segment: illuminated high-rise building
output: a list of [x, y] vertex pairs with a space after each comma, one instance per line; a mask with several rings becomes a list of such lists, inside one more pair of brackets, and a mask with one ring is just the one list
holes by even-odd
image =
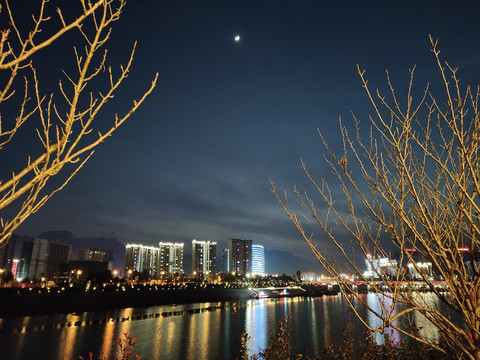
[[159, 261], [159, 248], [151, 246], [140, 245], [136, 244], [126, 244], [126, 257], [125, 264], [126, 274], [130, 270], [135, 271], [153, 276], [158, 275]]
[[247, 276], [251, 275], [252, 251], [252, 240], [229, 239], [229, 261], [230, 265], [229, 272], [238, 275], [242, 275]]
[[127, 274], [129, 270], [135, 271], [139, 271], [140, 265], [140, 259], [141, 245], [131, 244], [127, 244], [126, 246], [125, 257], [125, 269]]
[[224, 248], [223, 251], [223, 270], [225, 273], [229, 273], [230, 271], [229, 251], [229, 249], [228, 248]]
[[19, 266], [19, 269], [17, 273], [17, 280], [22, 281], [29, 276], [29, 271], [31, 263], [34, 240], [30, 241], [25, 241], [22, 246], [21, 255]]
[[108, 250], [101, 248], [81, 248], [79, 252], [78, 260], [86, 261], [109, 262], [113, 261], [113, 252], [112, 250]]
[[207, 273], [214, 274], [216, 273], [216, 249], [217, 243], [210, 241], [199, 241], [194, 239], [192, 242], [192, 272], [195, 276], [200, 278], [207, 274]]
[[382, 276], [396, 276], [398, 268], [398, 264], [397, 260], [393, 260], [386, 257], [379, 257], [375, 258], [369, 253], [366, 254], [365, 262], [367, 270], [364, 272], [364, 276], [370, 278], [374, 278], [378, 279]]
[[4, 246], [0, 247], [0, 268], [4, 270], [4, 271], [8, 271], [12, 272], [12, 268], [14, 264], [15, 251], [16, 251], [17, 236], [16, 235], [12, 235], [9, 240]]
[[159, 257], [159, 271], [171, 275], [176, 274], [180, 274], [184, 273], [183, 264], [183, 255], [184, 243], [174, 243], [160, 242], [159, 245], [160, 252]]
[[[113, 250], [108, 250], [101, 248], [81, 248], [78, 256], [78, 260], [82, 261], [99, 262], [106, 263], [109, 270], [112, 270], [113, 258]], [[158, 258], [158, 253], [157, 256]]]
[[44, 239], [36, 238], [33, 243], [29, 272], [29, 277], [32, 279], [40, 279], [43, 277], [49, 280], [53, 280], [54, 277], [59, 270], [58, 268], [59, 264], [67, 264], [71, 257], [72, 249], [72, 245], [70, 244], [57, 241], [51, 241]]
[[251, 271], [252, 276], [260, 276], [262, 277], [266, 275], [265, 268], [265, 255], [264, 248], [262, 245], [258, 245], [252, 244], [252, 273]]

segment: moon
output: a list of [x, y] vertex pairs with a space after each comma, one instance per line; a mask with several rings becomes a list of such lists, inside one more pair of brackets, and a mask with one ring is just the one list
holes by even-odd
[[240, 35], [236, 34], [234, 37], [234, 41], [238, 43], [240, 40]]

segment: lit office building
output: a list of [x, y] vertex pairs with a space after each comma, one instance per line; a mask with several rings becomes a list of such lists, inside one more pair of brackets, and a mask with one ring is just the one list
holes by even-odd
[[194, 239], [192, 242], [192, 273], [195, 276], [200, 278], [207, 274], [216, 274], [216, 249], [217, 243], [209, 241], [199, 241]]
[[265, 256], [264, 247], [261, 245], [257, 245], [253, 244], [251, 248], [252, 250], [252, 273], [251, 271], [252, 276], [259, 276], [263, 277], [266, 275], [265, 268]]
[[159, 271], [171, 275], [176, 274], [180, 274], [184, 273], [183, 266], [183, 255], [184, 243], [168, 243], [160, 242], [159, 245], [160, 252], [159, 257]]
[[229, 239], [229, 255], [230, 273], [240, 275], [251, 275], [252, 253], [252, 240]]

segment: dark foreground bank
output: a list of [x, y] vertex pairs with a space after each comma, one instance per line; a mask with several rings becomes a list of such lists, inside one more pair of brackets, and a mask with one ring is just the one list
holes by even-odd
[[121, 289], [117, 291], [87, 292], [53, 293], [42, 293], [34, 290], [30, 293], [0, 293], [0, 317], [35, 315], [53, 313], [61, 313], [104, 310], [117, 308], [138, 307], [172, 304], [194, 303], [243, 300], [252, 298], [255, 293], [247, 288], [200, 288], [194, 289], [184, 288], [160, 289], [139, 286], [126, 290]]
[[[128, 286], [110, 286], [94, 290], [82, 288], [9, 288], [0, 289], [0, 317], [22, 316], [43, 314], [76, 312], [106, 310], [133, 307], [144, 307], [160, 305], [247, 300], [256, 297], [258, 293], [247, 287], [227, 287], [219, 285], [201, 286], [172, 286], [138, 285]], [[305, 291], [289, 295], [294, 296], [302, 295], [315, 297], [334, 293], [323, 287], [313, 286], [304, 288]]]

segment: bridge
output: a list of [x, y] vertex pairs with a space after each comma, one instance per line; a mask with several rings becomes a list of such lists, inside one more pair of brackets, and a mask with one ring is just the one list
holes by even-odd
[[304, 289], [298, 286], [286, 286], [282, 287], [277, 287], [255, 288], [250, 289], [255, 292], [257, 298], [271, 298], [278, 297], [299, 296], [305, 293]]

